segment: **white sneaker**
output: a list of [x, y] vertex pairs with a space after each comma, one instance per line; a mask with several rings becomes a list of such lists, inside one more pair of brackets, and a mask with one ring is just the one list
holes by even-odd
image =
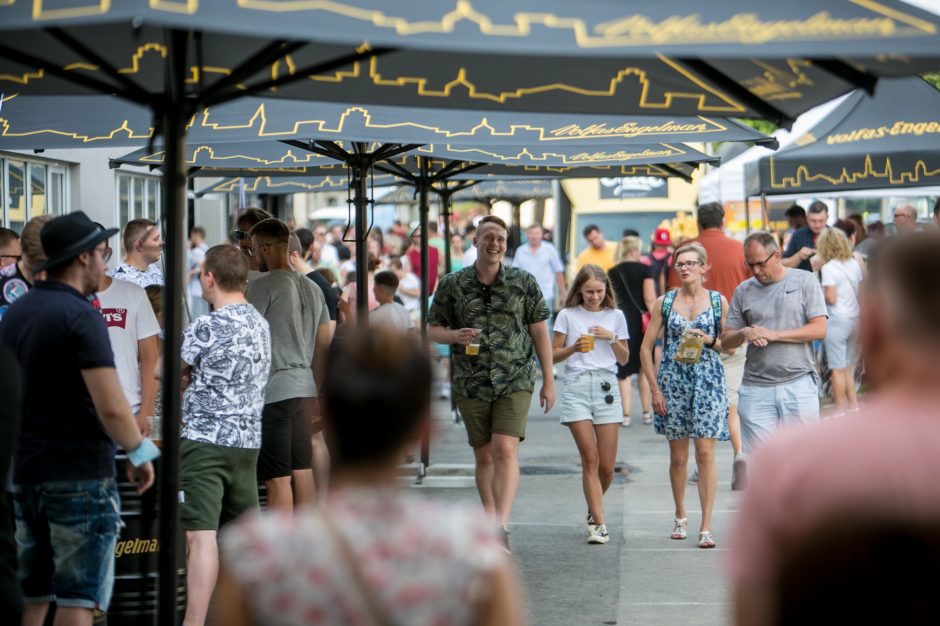
[[595, 526], [593, 531], [588, 538], [588, 543], [593, 544], [606, 544], [609, 540], [609, 535], [605, 524], [600, 524]]
[[734, 491], [744, 490], [747, 485], [747, 464], [745, 454], [741, 453], [735, 456], [732, 467], [731, 489]]
[[589, 536], [593, 533], [596, 527], [596, 524], [592, 514], [589, 511], [586, 516], [586, 521], [585, 521], [587, 532]]

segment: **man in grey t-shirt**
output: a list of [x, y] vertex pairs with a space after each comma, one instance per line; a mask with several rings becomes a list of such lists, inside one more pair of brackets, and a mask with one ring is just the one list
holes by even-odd
[[258, 270], [269, 274], [250, 282], [246, 298], [267, 320], [270, 327], [272, 356], [271, 371], [266, 390], [262, 422], [261, 448], [258, 460], [258, 479], [265, 481], [269, 507], [291, 511], [294, 507], [313, 502], [315, 494], [311, 441], [318, 381], [322, 380], [330, 340], [329, 317], [323, 294], [313, 282], [292, 270], [288, 258], [289, 229], [285, 223], [273, 218], [259, 222], [250, 231], [252, 245], [248, 252], [257, 260]]
[[782, 266], [779, 246], [771, 234], [758, 231], [748, 236], [744, 243], [745, 262], [753, 277], [740, 284], [734, 292], [721, 341], [724, 348], [737, 348], [746, 342], [750, 344], [747, 354], [743, 381], [739, 394], [739, 409], [745, 454], [773, 434], [779, 427], [788, 423], [817, 421], [819, 416], [818, 385], [812, 342], [825, 338], [827, 310], [822, 290], [813, 273]]

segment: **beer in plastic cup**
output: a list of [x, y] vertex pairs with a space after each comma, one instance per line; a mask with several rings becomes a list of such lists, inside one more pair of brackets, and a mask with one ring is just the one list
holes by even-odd
[[473, 356], [478, 355], [480, 350], [480, 337], [483, 329], [474, 329], [474, 336], [470, 343], [466, 344], [465, 349], [465, 354]]
[[581, 336], [582, 343], [587, 344], [587, 351], [594, 351], [594, 340], [595, 338], [593, 334], [583, 333]]

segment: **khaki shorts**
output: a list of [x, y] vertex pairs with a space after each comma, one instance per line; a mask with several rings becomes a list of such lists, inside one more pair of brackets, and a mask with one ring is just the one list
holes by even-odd
[[746, 344], [738, 348], [733, 356], [722, 353], [720, 356], [724, 368], [727, 385], [727, 396], [729, 406], [738, 406], [739, 390], [742, 383], [745, 368], [747, 347]]
[[498, 398], [491, 402], [471, 399], [455, 394], [456, 403], [466, 427], [469, 445], [475, 449], [490, 442], [493, 434], [499, 434], [517, 437], [522, 442], [525, 438], [525, 429], [532, 396], [532, 391], [520, 391]]

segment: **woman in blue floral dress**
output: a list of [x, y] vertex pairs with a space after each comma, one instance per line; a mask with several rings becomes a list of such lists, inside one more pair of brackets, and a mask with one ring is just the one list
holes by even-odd
[[[656, 433], [666, 435], [670, 449], [670, 480], [676, 508], [672, 539], [685, 539], [687, 522], [684, 501], [689, 453], [689, 439], [694, 440], [696, 461], [699, 473], [698, 487], [702, 513], [699, 541], [700, 548], [712, 548], [716, 546], [711, 531], [711, 517], [717, 485], [714, 452], [715, 440], [728, 440], [728, 406], [725, 373], [718, 354], [721, 349], [719, 338], [724, 327], [728, 303], [718, 292], [707, 290], [703, 284], [705, 274], [709, 268], [706, 250], [698, 242], [679, 247], [674, 257], [674, 267], [681, 281], [681, 287], [660, 297], [651, 312], [652, 316], [642, 347], [641, 357], [645, 374], [650, 383]], [[701, 344], [700, 355], [696, 362], [686, 362], [695, 359], [696, 349], [684, 363], [676, 358], [689, 337]], [[653, 345], [665, 328], [665, 349], [657, 377], [652, 360]]]

